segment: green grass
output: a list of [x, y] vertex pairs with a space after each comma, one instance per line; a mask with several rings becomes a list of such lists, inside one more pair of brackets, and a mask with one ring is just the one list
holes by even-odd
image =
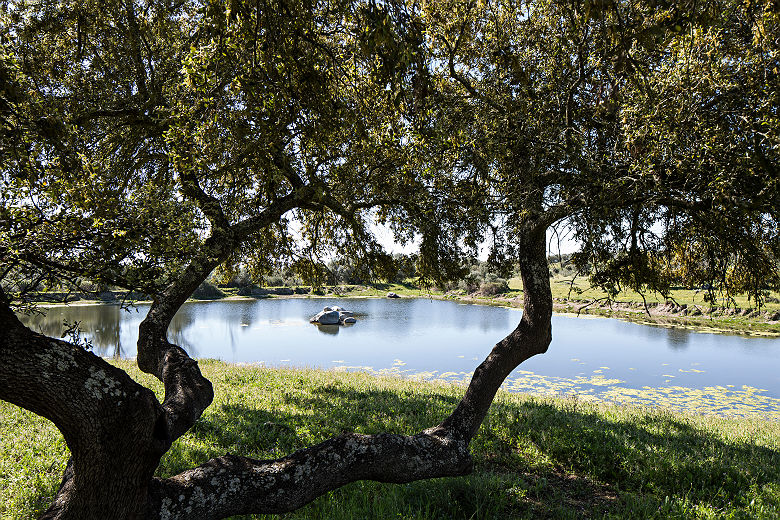
[[[472, 446], [476, 470], [469, 477], [436, 479], [403, 485], [357, 482], [329, 494], [285, 518], [423, 519], [468, 518], [678, 518], [682, 519], [737, 518], [775, 519], [780, 517], [780, 423], [753, 419], [729, 419], [678, 414], [665, 411], [590, 403], [572, 398], [543, 398], [520, 394], [500, 393]], [[179, 440], [163, 459], [158, 475], [168, 476], [227, 452], [262, 458], [277, 457], [344, 431], [413, 433], [438, 422], [455, 406], [464, 388], [335, 371], [266, 369], [254, 366], [234, 366], [215, 361], [201, 361], [204, 373], [215, 383], [216, 400], [190, 432]], [[68, 454], [61, 437], [50, 423], [9, 404], [0, 401], [0, 518], [28, 518], [42, 512], [56, 489]], [[119, 365], [144, 384], [160, 392], [160, 385], [124, 360]]]
[[[551, 279], [554, 298], [596, 299], [605, 297], [607, 293], [600, 289], [591, 287], [587, 279], [582, 277], [575, 279], [572, 285], [572, 277], [556, 276]], [[672, 298], [679, 304], [694, 305], [709, 308], [710, 304], [704, 300], [706, 292], [693, 289], [674, 289], [671, 293]], [[643, 303], [642, 296], [637, 292], [628, 290], [620, 293], [616, 299], [623, 302]], [[755, 307], [755, 302], [748, 300], [747, 295], [743, 294], [733, 296], [733, 301], [729, 305], [744, 308]], [[660, 294], [648, 293], [644, 296], [648, 303], [664, 303], [665, 299]], [[762, 311], [775, 311], [780, 310], [780, 303], [774, 302], [765, 302], [762, 306]], [[518, 278], [510, 280], [510, 288], [521, 289], [522, 285]], [[718, 299], [717, 305], [722, 306], [726, 305], [726, 300]], [[775, 298], [779, 296], [776, 292], [769, 295]]]

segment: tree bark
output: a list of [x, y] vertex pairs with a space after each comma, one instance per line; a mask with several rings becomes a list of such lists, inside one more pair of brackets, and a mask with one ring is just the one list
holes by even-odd
[[126, 373], [80, 347], [67, 342], [47, 337], [26, 329], [0, 295], [0, 398], [27, 409], [52, 421], [62, 433], [72, 455], [59, 492], [42, 518], [80, 519], [113, 517], [120, 518], [143, 518], [147, 515], [148, 488], [160, 458], [170, 448], [170, 442], [159, 433], [159, 425], [164, 424], [165, 412], [157, 401], [152, 391], [137, 384]]
[[444, 430], [459, 438], [470, 440], [479, 428], [499, 388], [509, 374], [520, 364], [534, 355], [545, 353], [552, 339], [551, 321], [553, 305], [546, 255], [546, 247], [544, 235], [535, 234], [528, 237], [521, 241], [519, 264], [524, 291], [524, 308], [520, 323], [509, 335], [497, 343], [489, 355], [476, 369], [463, 398], [454, 411], [440, 426]]
[[382, 482], [403, 483], [427, 478], [464, 475], [470, 473], [472, 466], [468, 443], [427, 430], [416, 435], [406, 436], [383, 433], [376, 435], [345, 434], [277, 460], [262, 461], [229, 455], [213, 459], [200, 466], [165, 480], [154, 480], [150, 516], [154, 518], [179, 519], [218, 519], [233, 515], [255, 513], [282, 513], [298, 509], [325, 493], [357, 480], [373, 480]]

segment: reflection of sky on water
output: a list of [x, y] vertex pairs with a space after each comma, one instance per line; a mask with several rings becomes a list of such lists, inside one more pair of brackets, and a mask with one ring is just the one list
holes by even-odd
[[[170, 325], [170, 339], [184, 347], [193, 357], [218, 358], [230, 362], [262, 362], [268, 366], [351, 367], [382, 373], [458, 381], [466, 380], [495, 343], [515, 327], [521, 315], [519, 310], [422, 299], [306, 299], [302, 298], [185, 303]], [[506, 387], [514, 390], [599, 396], [639, 403], [652, 392], [645, 390], [642, 399], [630, 393], [644, 387], [663, 390], [650, 399], [662, 403], [683, 392], [677, 388], [701, 390], [697, 403], [712, 397], [754, 399], [756, 395], [780, 399], [780, 340], [712, 334], [642, 325], [607, 319], [555, 316], [553, 320], [553, 343], [546, 354], [528, 360], [509, 376]], [[149, 307], [142, 305], [127, 312], [114, 305], [51, 307], [46, 316], [30, 316], [24, 320], [34, 328], [57, 338], [63, 331], [63, 321], [78, 322], [101, 356], [135, 357], [138, 325]], [[359, 322], [347, 327], [311, 325], [307, 319], [327, 305], [338, 305], [356, 313]], [[767, 390], [749, 395], [740, 394], [743, 386]]]

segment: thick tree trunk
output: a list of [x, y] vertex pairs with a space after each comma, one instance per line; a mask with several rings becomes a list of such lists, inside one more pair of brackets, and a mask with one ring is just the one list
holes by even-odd
[[258, 513], [281, 513], [296, 510], [327, 492], [358, 480], [373, 480], [382, 482], [403, 483], [427, 478], [464, 475], [470, 473], [472, 466], [468, 443], [427, 430], [412, 436], [385, 434], [371, 435], [345, 434], [279, 459], [263, 461], [228, 455], [211, 460], [200, 466], [169, 479], [155, 481], [152, 494], [155, 517], [170, 519], [217, 519], [239, 514]]
[[146, 518], [148, 511], [148, 488], [160, 458], [170, 448], [170, 443], [159, 433], [160, 425], [165, 424], [165, 413], [152, 392], [136, 383], [124, 372], [78, 346], [32, 332], [22, 325], [5, 302], [0, 301], [0, 398], [16, 404], [51, 420], [61, 431], [72, 455], [61, 488], [44, 518], [78, 519], [97, 518]]
[[546, 257], [546, 245], [544, 235], [525, 238], [521, 243], [519, 263], [524, 291], [524, 308], [521, 320], [515, 330], [497, 344], [488, 356], [477, 368], [463, 398], [453, 413], [441, 424], [441, 428], [461, 438], [471, 439], [481, 424], [493, 400], [496, 393], [507, 377], [519, 364], [535, 355], [546, 352], [552, 338], [551, 320], [553, 307], [549, 273]]

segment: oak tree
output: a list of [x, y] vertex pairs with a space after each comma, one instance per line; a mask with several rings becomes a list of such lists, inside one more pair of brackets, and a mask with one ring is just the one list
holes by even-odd
[[[577, 259], [604, 287], [667, 290], [671, 274], [694, 252], [707, 260], [705, 278], [719, 277], [743, 289], [777, 284], [778, 132], [777, 110], [778, 18], [770, 3], [622, 2], [456, 2], [138, 1], [4, 3], [0, 28], [0, 169], [3, 184], [0, 211], [0, 397], [51, 420], [62, 432], [72, 456], [47, 518], [217, 518], [253, 512], [276, 513], [293, 510], [330, 490], [362, 478], [394, 483], [470, 472], [469, 446], [504, 378], [524, 360], [546, 351], [552, 338], [552, 300], [546, 258], [546, 230], [561, 223], [574, 227], [584, 249]], [[492, 237], [494, 263], [518, 262], [524, 288], [524, 311], [519, 324], [476, 369], [459, 405], [443, 422], [415, 434], [342, 435], [272, 461], [225, 454], [167, 479], [153, 477], [161, 456], [194, 424], [213, 399], [213, 387], [183, 349], [170, 341], [166, 331], [177, 310], [214, 269], [250, 260], [262, 268], [282, 261], [316, 278], [320, 253], [329, 247], [379, 268], [387, 259], [366, 228], [375, 217], [390, 224], [400, 238], [421, 237], [418, 271], [434, 280], [456, 274], [462, 250]], [[30, 331], [14, 315], [27, 291], [51, 284], [78, 285], [84, 280], [142, 291], [154, 300], [139, 333], [137, 365], [165, 383], [163, 402], [116, 367], [77, 345]]]

